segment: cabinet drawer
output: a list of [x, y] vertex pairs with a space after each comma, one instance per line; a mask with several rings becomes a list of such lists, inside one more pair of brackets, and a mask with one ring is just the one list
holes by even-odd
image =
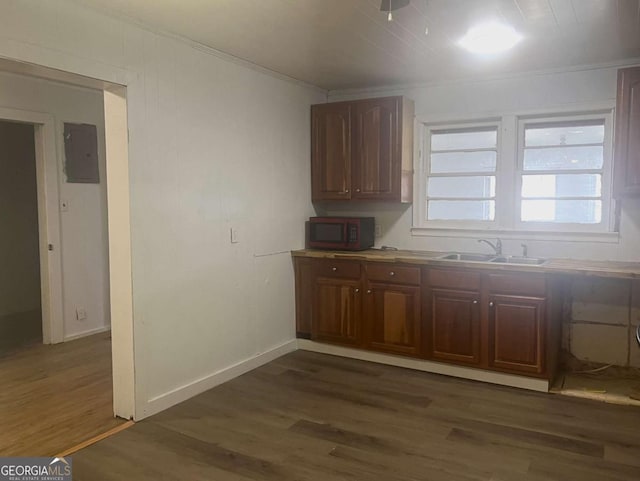
[[458, 290], [480, 290], [481, 278], [480, 273], [470, 270], [440, 269], [429, 269], [427, 274], [428, 278], [428, 284], [432, 287], [450, 288]]
[[339, 278], [359, 279], [361, 274], [360, 263], [353, 261], [331, 260], [321, 260], [316, 265], [316, 275], [320, 277]]
[[400, 266], [392, 264], [376, 264], [370, 263], [366, 265], [367, 280], [402, 284], [419, 285], [420, 283], [420, 267]]
[[546, 276], [534, 273], [523, 273], [521, 274], [490, 274], [488, 277], [488, 282], [490, 293], [503, 294], [519, 294], [527, 296], [546, 296]]

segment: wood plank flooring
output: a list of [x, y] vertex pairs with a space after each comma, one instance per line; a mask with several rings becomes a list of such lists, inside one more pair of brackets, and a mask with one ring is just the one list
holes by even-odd
[[34, 345], [0, 356], [0, 456], [52, 456], [125, 422], [113, 417], [110, 333], [102, 333], [66, 343], [54, 345]]
[[448, 481], [619, 481], [640, 479], [640, 409], [554, 395], [531, 392], [314, 353], [299, 350], [170, 409], [73, 455], [75, 481], [142, 480], [348, 480], [399, 481], [419, 480]]

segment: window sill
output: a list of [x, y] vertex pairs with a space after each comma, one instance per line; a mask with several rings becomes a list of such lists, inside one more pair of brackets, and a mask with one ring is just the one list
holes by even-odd
[[410, 235], [420, 237], [443, 237], [476, 238], [490, 236], [497, 237], [508, 240], [531, 240], [565, 242], [579, 242], [602, 243], [618, 244], [620, 241], [620, 236], [618, 232], [553, 232], [531, 231], [504, 229], [473, 229], [430, 227], [413, 227]]

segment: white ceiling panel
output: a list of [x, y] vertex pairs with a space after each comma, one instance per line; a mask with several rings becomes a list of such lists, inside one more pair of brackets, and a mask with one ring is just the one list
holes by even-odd
[[[385, 13], [379, 11], [380, 0], [75, 0], [81, 4], [140, 22], [154, 29], [172, 33], [289, 76], [326, 89], [338, 89], [433, 81], [612, 62], [640, 58], [640, 0], [411, 0], [410, 5], [394, 12], [394, 22], [387, 22]], [[509, 23], [523, 34], [524, 40], [511, 52], [491, 58], [477, 58], [459, 48], [456, 43], [469, 27], [487, 20], [498, 20]]]

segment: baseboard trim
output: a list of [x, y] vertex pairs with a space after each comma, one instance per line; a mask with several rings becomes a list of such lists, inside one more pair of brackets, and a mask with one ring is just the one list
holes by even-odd
[[111, 330], [111, 325], [101, 327], [92, 329], [64, 337], [64, 342], [70, 341], [90, 336], [96, 334], [107, 332]]
[[297, 339], [297, 349], [356, 359], [411, 369], [490, 383], [541, 392], [549, 392], [549, 382], [545, 380], [525, 377], [451, 365], [424, 360], [413, 359], [338, 346], [320, 343], [304, 339]]
[[142, 410], [142, 416], [136, 417], [136, 421], [155, 414], [204, 392], [276, 359], [297, 349], [297, 344], [295, 339], [286, 342], [268, 351], [230, 366], [219, 371], [206, 376], [168, 392], [150, 399]]

